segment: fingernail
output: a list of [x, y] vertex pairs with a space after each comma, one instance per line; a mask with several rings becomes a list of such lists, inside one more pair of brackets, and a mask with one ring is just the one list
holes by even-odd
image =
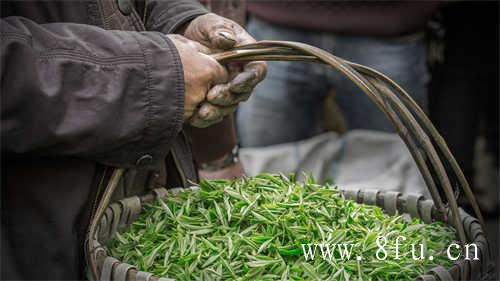
[[198, 113], [200, 118], [202, 119], [206, 119], [208, 117], [209, 111], [204, 107], [200, 108], [200, 109]]
[[222, 31], [218, 33], [219, 35], [220, 36], [227, 40], [234, 42], [236, 42], [236, 41], [230, 33], [223, 31]]
[[215, 110], [212, 109], [207, 107], [203, 107], [200, 111], [200, 117], [204, 120], [209, 120], [213, 119], [215, 114], [216, 114]]

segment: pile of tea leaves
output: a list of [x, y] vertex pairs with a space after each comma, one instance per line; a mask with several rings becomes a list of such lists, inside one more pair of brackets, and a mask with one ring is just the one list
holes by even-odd
[[[219, 180], [200, 182], [198, 190], [179, 193], [147, 205], [138, 219], [126, 232], [117, 235], [108, 246], [110, 255], [122, 261], [136, 266], [140, 270], [153, 273], [158, 276], [182, 280], [412, 280], [421, 274], [438, 265], [449, 267], [452, 263], [445, 253], [450, 244], [455, 242], [455, 230], [442, 223], [423, 224], [420, 220], [386, 215], [380, 208], [356, 203], [343, 197], [340, 192], [330, 187], [316, 184], [311, 177], [300, 183], [292, 176], [262, 174], [258, 176], [231, 181]], [[323, 258], [321, 250], [317, 246], [314, 260], [305, 257], [302, 244], [333, 244], [331, 258]], [[387, 256], [385, 260], [378, 260], [384, 255], [377, 243], [377, 236], [387, 237], [385, 248]], [[413, 260], [411, 243], [415, 245], [415, 256], [420, 256], [420, 244], [424, 245], [425, 260]], [[346, 253], [341, 257], [344, 247], [335, 247], [339, 244], [350, 244], [351, 254], [348, 260]], [[404, 236], [406, 240], [400, 240], [399, 255], [396, 260], [395, 241], [398, 236]], [[435, 259], [428, 259], [431, 254]]]

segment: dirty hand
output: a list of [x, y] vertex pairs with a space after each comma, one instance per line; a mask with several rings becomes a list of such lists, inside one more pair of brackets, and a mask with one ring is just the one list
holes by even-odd
[[[216, 112], [210, 115], [218, 121], [222, 120], [223, 113], [231, 113], [235, 110], [238, 103], [248, 99], [253, 89], [266, 76], [267, 67], [265, 62], [256, 61], [245, 64], [239, 63], [231, 63], [227, 65], [231, 81], [228, 83], [216, 85], [208, 92], [207, 101], [202, 104], [200, 108], [200, 114], [207, 114], [204, 112]], [[209, 48], [211, 53], [215, 53], [230, 49], [234, 47], [255, 42], [255, 39], [248, 34], [241, 26], [230, 20], [212, 13], [197, 17], [188, 24], [183, 33], [186, 38], [196, 41]], [[193, 122], [202, 126], [204, 122], [215, 120], [199, 118], [195, 115], [193, 118]]]
[[197, 118], [202, 118], [205, 120], [204, 125], [208, 126], [215, 122], [209, 122], [214, 118], [210, 115], [215, 113], [214, 112], [201, 109], [197, 110], [199, 106], [206, 98], [207, 93], [214, 85], [227, 82], [229, 80], [227, 70], [215, 60], [206, 53], [209, 53], [208, 48], [194, 41], [188, 39], [180, 35], [167, 35], [175, 45], [180, 56], [183, 68], [185, 88], [184, 115], [184, 120], [193, 124], [193, 115], [196, 111]]

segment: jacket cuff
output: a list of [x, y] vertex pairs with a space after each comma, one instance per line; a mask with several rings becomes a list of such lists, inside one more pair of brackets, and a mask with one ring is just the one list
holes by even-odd
[[[177, 49], [174, 44], [168, 37], [163, 34], [154, 32], [148, 32], [153, 39], [164, 44], [168, 48], [154, 52], [149, 52], [146, 45], [145, 53], [146, 65], [150, 66], [148, 73], [149, 104], [146, 113], [146, 119], [147, 125], [144, 135], [145, 142], [151, 144], [152, 156], [153, 160], [151, 162], [154, 166], [163, 160], [169, 151], [169, 147], [173, 139], [178, 135], [182, 128], [184, 121], [184, 109], [185, 87], [184, 77], [182, 63]], [[137, 163], [137, 165], [148, 165], [147, 160], [146, 163]]]
[[[131, 109], [134, 111], [138, 110], [141, 117], [137, 117], [144, 124], [137, 126], [141, 129], [140, 136], [120, 149], [121, 157], [113, 158], [119, 161], [102, 161], [107, 165], [130, 167], [135, 166], [139, 168], [156, 168], [169, 152], [171, 144], [181, 131], [183, 123], [184, 107], [184, 95], [185, 91], [183, 69], [179, 54], [173, 42], [166, 35], [156, 32], [143, 32], [133, 34], [143, 54], [144, 66], [144, 83], [138, 92], [133, 97], [140, 106]], [[143, 40], [143, 35], [149, 40]]]

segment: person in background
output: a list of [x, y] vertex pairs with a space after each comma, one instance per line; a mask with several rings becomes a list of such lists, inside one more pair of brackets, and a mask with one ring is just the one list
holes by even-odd
[[[251, 16], [247, 27], [249, 31], [258, 40], [285, 40], [303, 42], [323, 49], [345, 59], [372, 67], [386, 74], [406, 89], [423, 109], [427, 111], [427, 83], [429, 79], [426, 62], [425, 26], [438, 6], [439, 2], [383, 1], [253, 1], [248, 3], [248, 11]], [[248, 102], [240, 107], [237, 113], [237, 126], [241, 147], [258, 147], [306, 139], [321, 131], [321, 120], [323, 103], [332, 86], [336, 95], [336, 100], [345, 118], [348, 129], [365, 129], [390, 132], [394, 131], [389, 121], [370, 99], [346, 78], [322, 65], [292, 62], [271, 62], [269, 66], [269, 74], [266, 80], [257, 87]]]
[[[239, 24], [209, 12], [197, 1], [162, 1], [92, 0], [85, 1], [2, 1], [0, 29], [1, 43], [1, 176], [1, 253], [0, 280], [85, 280], [84, 240], [93, 211], [114, 167], [127, 169], [114, 195], [114, 200], [145, 193], [157, 187], [187, 186], [198, 178], [191, 151], [191, 139], [187, 127], [205, 128], [218, 122], [235, 110], [240, 101], [248, 97], [253, 87], [266, 75], [266, 64], [257, 62], [225, 68], [207, 54], [255, 41]], [[213, 100], [220, 95], [231, 97], [223, 102]], [[197, 139], [197, 144], [203, 147], [203, 142]]]
[[485, 150], [492, 157], [493, 167], [498, 173], [499, 141], [498, 133], [499, 125], [499, 21], [499, 2], [494, 1], [488, 2], [461, 1], [450, 3], [441, 9], [441, 21], [444, 32], [442, 40], [444, 47], [443, 58], [441, 62], [432, 67], [432, 78], [429, 89], [430, 93], [430, 118], [444, 138], [461, 167], [467, 179], [480, 200], [480, 206], [485, 215], [498, 215], [498, 176], [493, 176], [494, 182], [483, 191], [479, 188], [474, 165], [476, 141], [481, 134], [486, 141]]

